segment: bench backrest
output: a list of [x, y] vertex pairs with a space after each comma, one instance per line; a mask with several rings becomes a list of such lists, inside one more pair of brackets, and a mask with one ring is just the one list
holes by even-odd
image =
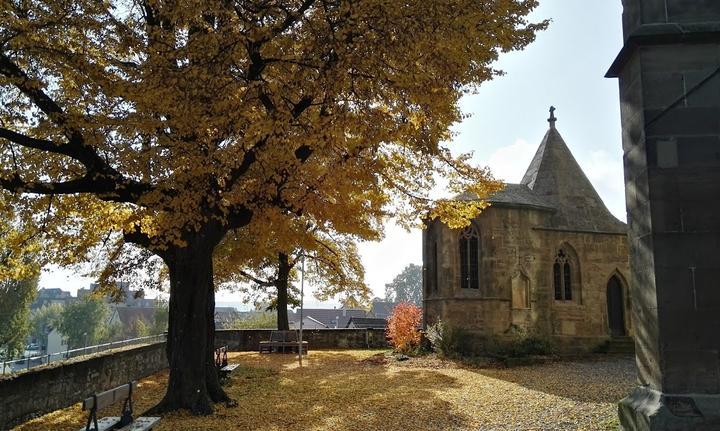
[[297, 331], [293, 330], [283, 331], [285, 330], [272, 330], [270, 336], [270, 342], [293, 342], [298, 340]]
[[137, 387], [137, 382], [133, 381], [133, 382], [119, 386], [113, 389], [108, 390], [87, 398], [83, 402], [83, 410], [89, 410], [96, 406], [98, 410], [113, 404], [116, 402], [127, 399], [131, 392], [131, 387], [133, 391]]
[[297, 332], [294, 330], [276, 330], [272, 331], [271, 330], [270, 339], [271, 342], [292, 342], [297, 341]]

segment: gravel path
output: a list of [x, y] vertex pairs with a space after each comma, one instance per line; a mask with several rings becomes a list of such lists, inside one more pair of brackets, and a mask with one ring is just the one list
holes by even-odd
[[[180, 413], [165, 416], [157, 430], [336, 430], [471, 430], [494, 431], [527, 430], [617, 430], [616, 403], [630, 392], [635, 382], [634, 360], [629, 357], [604, 357], [506, 369], [468, 367], [455, 362], [426, 357], [399, 362], [376, 351], [311, 351], [301, 370], [291, 355], [259, 355], [255, 353], [231, 353], [231, 361], [242, 364], [225, 389], [239, 403], [235, 408], [218, 407], [215, 414], [207, 417], [193, 417]], [[16, 430], [76, 430], [83, 425], [83, 415], [77, 405], [30, 421]], [[164, 372], [142, 381], [135, 398], [136, 410], [143, 411], [162, 397], [167, 377]]]

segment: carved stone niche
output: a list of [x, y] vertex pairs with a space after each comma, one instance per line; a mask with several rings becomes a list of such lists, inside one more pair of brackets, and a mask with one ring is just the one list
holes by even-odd
[[511, 280], [511, 317], [512, 324], [526, 328], [530, 325], [531, 317], [532, 300], [531, 293], [531, 285], [529, 277], [521, 269], [515, 273]]

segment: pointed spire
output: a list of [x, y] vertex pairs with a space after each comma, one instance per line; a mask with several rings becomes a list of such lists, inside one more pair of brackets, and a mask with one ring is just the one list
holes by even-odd
[[625, 232], [626, 227], [609, 212], [594, 188], [575, 159], [555, 126], [554, 107], [550, 107], [550, 127], [545, 136], [523, 178], [521, 184], [525, 185], [537, 195], [548, 201], [558, 211], [553, 215], [551, 223], [553, 227], [558, 228], [597, 231]]
[[550, 116], [547, 121], [549, 122], [550, 126], [550, 128], [555, 129], [555, 124], [557, 120], [557, 119], [554, 114], [554, 113], [556, 109], [554, 106], [550, 106], [549, 110], [550, 112]]

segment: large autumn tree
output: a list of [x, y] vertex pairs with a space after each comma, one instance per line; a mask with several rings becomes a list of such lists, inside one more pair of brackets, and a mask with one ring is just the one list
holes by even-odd
[[476, 214], [484, 203], [433, 202], [427, 198], [438, 175], [449, 180], [449, 192], [471, 191], [482, 197], [499, 187], [486, 170], [470, 167], [467, 156], [453, 157], [443, 143], [449, 139], [449, 126], [463, 118], [456, 105], [462, 94], [497, 73], [491, 66], [499, 52], [523, 48], [545, 24], [528, 24], [524, 18], [536, 5], [536, 0], [405, 0], [176, 0], [9, 0], [1, 3], [0, 36], [0, 208], [10, 208], [20, 218], [16, 228], [28, 237], [43, 237], [45, 260], [65, 264], [86, 260], [98, 245], [131, 243], [163, 259], [170, 279], [169, 327], [167, 348], [170, 370], [167, 393], [156, 410], [187, 408], [199, 414], [212, 412], [212, 402], [227, 400], [213, 366], [214, 323], [213, 251], [229, 232], [270, 220], [299, 217], [339, 232], [368, 223], [368, 214], [385, 210], [408, 223], [431, 206], [434, 214], [457, 226]]

